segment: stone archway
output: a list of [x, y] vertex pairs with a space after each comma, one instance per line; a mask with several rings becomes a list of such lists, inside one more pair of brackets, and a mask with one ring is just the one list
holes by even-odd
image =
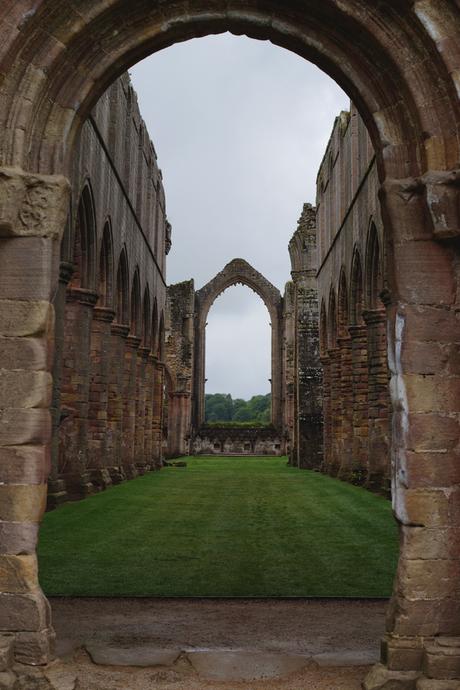
[[109, 83], [140, 58], [176, 42], [224, 30], [270, 40], [316, 63], [346, 90], [360, 110], [376, 149], [390, 270], [390, 293], [386, 307], [393, 415], [392, 484], [395, 513], [401, 525], [401, 555], [387, 627], [383, 660], [386, 666], [375, 670], [365, 687], [383, 687], [386, 678], [396, 675], [406, 687], [435, 688], [436, 679], [460, 677], [459, 508], [458, 300], [456, 293], [459, 246], [448, 240], [460, 236], [458, 185], [460, 111], [458, 100], [460, 59], [456, 46], [460, 29], [460, 8], [448, 0], [415, 0], [405, 3], [386, 1], [371, 4], [365, 0], [286, 0], [186, 0], [173, 3], [119, 0], [85, 0], [63, 3], [53, 0], [4, 0], [1, 11], [0, 84], [1, 95], [0, 194], [1, 277], [0, 330], [2, 341], [0, 531], [2, 545], [0, 590], [0, 629], [14, 632], [17, 659], [36, 664], [49, 660], [52, 631], [48, 606], [38, 586], [35, 555], [38, 526], [44, 507], [49, 463], [52, 320], [51, 298], [58, 280], [56, 254], [65, 225], [69, 198], [68, 178], [74, 143], [85, 117]]
[[267, 308], [271, 321], [271, 381], [272, 403], [272, 423], [280, 431], [282, 423], [282, 300], [279, 290], [245, 260], [237, 258], [229, 262], [218, 274], [199, 290], [195, 294], [195, 348], [193, 406], [192, 423], [194, 429], [198, 430], [204, 422], [205, 416], [205, 338], [206, 324], [209, 311], [216, 298], [229, 287], [238, 284], [244, 284], [258, 294]]

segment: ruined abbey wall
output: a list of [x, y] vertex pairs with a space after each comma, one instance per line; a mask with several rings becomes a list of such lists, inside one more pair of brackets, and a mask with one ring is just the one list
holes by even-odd
[[389, 492], [390, 480], [390, 415], [389, 376], [387, 364], [386, 318], [384, 302], [389, 296], [386, 286], [386, 255], [383, 237], [383, 226], [378, 198], [378, 178], [374, 152], [367, 130], [355, 107], [351, 105], [350, 113], [343, 111], [336, 120], [317, 178], [317, 202], [318, 288], [320, 308], [320, 338], [324, 385], [323, 403], [324, 421], [324, 471], [369, 488]]
[[[368, 673], [363, 688], [403, 687], [412, 690], [455, 690], [460, 679], [460, 599], [459, 364], [460, 104], [458, 92], [460, 16], [458, 4], [450, 0], [417, 0], [413, 2], [350, 0], [315, 2], [244, 0], [133, 3], [128, 0], [93, 0], [89, 3], [67, 3], [56, 0], [3, 0], [0, 12], [0, 197], [1, 267], [0, 333], [2, 344], [0, 503], [0, 628], [7, 652], [2, 669], [14, 660], [35, 666], [51, 661], [54, 634], [48, 605], [38, 585], [36, 550], [49, 470], [52, 369], [54, 341], [53, 321], [59, 270], [58, 254], [69, 206], [75, 136], [105, 87], [137, 58], [184, 40], [225, 31], [268, 40], [314, 62], [340, 84], [358, 104], [375, 146], [380, 201], [385, 225], [385, 252], [376, 239], [380, 237], [378, 213], [366, 254], [350, 264], [342, 282], [322, 281], [323, 333], [331, 333], [330, 342], [322, 342], [329, 404], [340, 424], [327, 436], [336, 438], [338, 447], [350, 448], [345, 422], [348, 413], [335, 396], [338, 371], [349, 372], [350, 344], [338, 313], [345, 314], [342, 297], [356, 284], [355, 309], [352, 326], [367, 327], [351, 333], [351, 356], [362, 375], [353, 379], [353, 419], [363, 436], [383, 440], [386, 418], [381, 361], [383, 331], [377, 294], [381, 286], [378, 269], [385, 254], [389, 292], [384, 292], [392, 405], [393, 506], [401, 534], [399, 564], [387, 617], [381, 662]], [[75, 425], [85, 424], [86, 375], [83, 371], [73, 379], [72, 403]], [[129, 348], [121, 328], [120, 345], [128, 373], [128, 361], [137, 365], [139, 349]], [[326, 454], [335, 467], [344, 454], [328, 447]], [[92, 305], [76, 301], [84, 324]], [[20, 685], [27, 687], [26, 673], [20, 670]], [[86, 198], [80, 221], [88, 220]], [[373, 416], [362, 416], [368, 400]], [[14, 674], [6, 673], [6, 683], [15, 684]], [[357, 444], [365, 457], [366, 443]], [[331, 247], [332, 258], [341, 237]], [[361, 272], [367, 279], [352, 281]]]
[[166, 404], [167, 418], [165, 422], [165, 453], [167, 457], [177, 457], [189, 454], [191, 449], [192, 425], [192, 409], [193, 401], [192, 396], [194, 380], [195, 324], [195, 291], [193, 279], [168, 286], [167, 295], [166, 326], [166, 349], [165, 353], [166, 369]]
[[286, 284], [283, 302], [283, 416], [284, 433], [287, 438], [287, 450], [290, 464], [297, 467], [319, 470], [323, 465], [323, 452], [322, 373], [319, 357], [319, 317], [317, 274], [317, 252], [316, 209], [309, 204], [304, 204], [302, 213], [288, 247], [291, 263], [291, 280]]
[[54, 362], [52, 470], [48, 504], [52, 506], [68, 497], [77, 498], [161, 464], [162, 447], [163, 346], [166, 293], [165, 262], [171, 231], [166, 215], [164, 190], [155, 150], [146, 130], [129, 77], [125, 74], [106, 91], [83, 126], [74, 159], [71, 206], [66, 230], [61, 246], [59, 286], [54, 299], [56, 314], [56, 333]]

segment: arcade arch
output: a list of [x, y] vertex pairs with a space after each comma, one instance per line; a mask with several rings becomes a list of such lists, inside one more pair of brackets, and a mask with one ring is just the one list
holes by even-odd
[[[0, 192], [0, 230], [18, 249], [14, 256], [16, 275], [27, 275], [28, 301], [24, 301], [24, 287], [15, 281], [4, 285], [0, 334], [16, 340], [13, 354], [4, 357], [5, 374], [19, 385], [9, 386], [4, 404], [3, 452], [8, 459], [10, 446], [20, 447], [25, 466], [40, 465], [42, 481], [31, 483], [28, 471], [2, 484], [2, 533], [5, 545], [1, 564], [20, 568], [24, 554], [34, 556], [47, 474], [49, 366], [32, 359], [18, 368], [19, 349], [29, 347], [32, 338], [48, 362], [50, 302], [58, 277], [53, 248], [64, 231], [68, 209], [70, 169], [74, 144], [82, 123], [105, 88], [135, 61], [177, 41], [226, 30], [272, 41], [315, 62], [346, 90], [362, 114], [376, 150], [388, 252], [389, 276], [386, 315], [393, 409], [393, 502], [401, 528], [400, 564], [388, 618], [383, 668], [370, 674], [366, 688], [383, 687], [376, 674], [389, 678], [405, 672], [407, 687], [426, 675], [428, 684], [460, 671], [446, 668], [452, 656], [460, 657], [460, 602], [457, 598], [459, 541], [443, 537], [458, 527], [459, 478], [445, 471], [439, 453], [458, 460], [458, 410], [452, 390], [459, 378], [440, 357], [428, 362], [418, 353], [430, 343], [440, 344], [454, 352], [458, 338], [455, 297], [456, 254], [444, 242], [459, 235], [458, 173], [460, 116], [457, 87], [460, 59], [455, 47], [460, 30], [460, 15], [457, 5], [449, 0], [369, 3], [364, 0], [335, 0], [276, 3], [268, 0], [157, 3], [122, 0], [83, 0], [78, 9], [52, 0], [4, 0], [1, 16], [3, 42], [0, 48], [1, 99]], [[50, 626], [46, 603], [32, 570], [25, 570], [20, 593], [10, 591], [7, 579], [1, 601], [10, 630], [34, 640], [23, 660], [40, 664], [49, 657]], [[3, 276], [11, 274], [2, 263], [11, 260], [12, 249], [0, 258]], [[38, 240], [49, 248], [45, 259], [34, 250]], [[449, 655], [435, 641], [449, 635]], [[426, 272], [437, 276], [427, 285]], [[439, 577], [427, 578], [425, 572], [439, 573]]]

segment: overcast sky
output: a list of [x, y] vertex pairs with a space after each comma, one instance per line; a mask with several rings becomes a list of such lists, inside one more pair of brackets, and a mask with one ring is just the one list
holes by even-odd
[[[142, 113], [155, 146], [164, 181], [168, 216], [173, 228], [173, 243], [167, 265], [168, 283], [194, 278], [196, 288], [201, 287], [235, 257], [243, 257], [282, 291], [289, 276], [290, 267], [287, 244], [294, 231], [304, 201], [315, 202], [315, 179], [336, 115], [349, 107], [349, 98], [332, 80], [313, 65], [293, 54], [269, 43], [224, 34], [181, 43], [153, 55], [130, 70]], [[210, 312], [207, 326], [206, 392], [227, 392], [246, 399], [252, 395], [269, 391], [270, 365], [270, 333], [268, 313], [259, 298], [245, 287], [228, 289], [215, 303]]]

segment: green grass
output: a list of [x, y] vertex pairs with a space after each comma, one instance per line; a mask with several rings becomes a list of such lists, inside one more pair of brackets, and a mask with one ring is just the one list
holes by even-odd
[[226, 596], [376, 597], [389, 596], [398, 553], [397, 530], [388, 501], [365, 490], [317, 473], [287, 467], [285, 458], [263, 457], [187, 458], [188, 468], [167, 468], [120, 485], [80, 502], [67, 504], [45, 516], [40, 535], [39, 560], [42, 587], [48, 595], [105, 596]]

